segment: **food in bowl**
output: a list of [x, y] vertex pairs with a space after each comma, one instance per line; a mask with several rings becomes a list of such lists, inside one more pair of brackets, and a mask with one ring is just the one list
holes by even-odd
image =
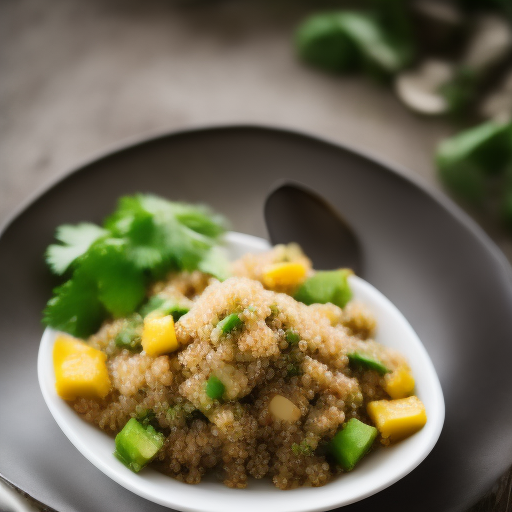
[[[216, 226], [189, 266], [169, 250], [159, 261], [157, 271], [148, 265], [139, 274], [127, 264], [162, 241], [148, 235], [167, 231], [161, 226], [178, 216], [171, 214], [174, 204], [146, 196], [124, 199], [120, 208], [91, 243], [76, 244], [84, 250], [64, 268], [72, 271], [70, 280], [89, 283], [89, 300], [100, 305], [102, 326], [84, 342], [76, 333], [91, 330], [91, 317], [80, 317], [85, 299], [66, 317], [61, 311], [74, 300], [73, 285], [63, 284], [49, 303], [45, 316], [50, 325], [66, 332], [57, 337], [53, 350], [57, 392], [86, 420], [115, 435], [115, 453], [122, 464], [137, 472], [148, 464], [186, 483], [198, 483], [205, 474], [215, 471], [229, 487], [246, 487], [249, 475], [258, 478], [269, 476], [278, 488], [288, 489], [304, 485], [321, 486], [341, 472], [351, 471], [369, 451], [398, 441], [420, 430], [426, 421], [425, 407], [414, 394], [414, 379], [406, 361], [400, 354], [373, 341], [376, 323], [365, 305], [352, 301], [347, 269], [315, 273], [309, 260], [296, 245], [278, 246], [263, 254], [248, 254], [228, 266], [218, 251], [211, 256], [224, 229], [221, 219], [200, 212]], [[124, 261], [126, 280], [134, 275], [148, 287], [145, 295], [120, 314], [109, 310], [107, 304], [121, 304], [123, 297], [115, 298], [117, 289], [94, 273], [104, 257], [112, 258], [111, 247], [115, 246], [117, 262]], [[186, 235], [194, 238], [201, 228], [200, 216], [192, 216], [188, 204], [187, 228], [177, 240], [185, 247]], [[54, 267], [59, 250], [54, 246], [48, 253]], [[58, 316], [60, 326], [48, 321]], [[114, 219], [119, 231], [110, 231]]]

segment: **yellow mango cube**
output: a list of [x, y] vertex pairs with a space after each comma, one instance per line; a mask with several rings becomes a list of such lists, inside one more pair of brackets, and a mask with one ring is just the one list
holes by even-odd
[[400, 367], [400, 368], [391, 373], [386, 374], [384, 387], [386, 391], [392, 399], [396, 399], [405, 398], [409, 396], [413, 393], [415, 385], [415, 381], [410, 371], [407, 367]]
[[106, 354], [88, 345], [82, 341], [67, 335], [59, 335], [54, 343], [53, 352], [53, 361], [56, 380], [56, 389], [59, 396], [65, 400], [73, 400], [78, 397], [89, 398], [103, 398], [108, 394], [111, 384], [106, 364]]
[[142, 346], [147, 355], [156, 357], [176, 350], [180, 347], [176, 337], [173, 315], [169, 315], [161, 317], [148, 315], [144, 321], [144, 325], [142, 335]]
[[370, 402], [367, 407], [368, 414], [375, 425], [378, 429], [384, 441], [396, 442], [409, 436], [420, 430], [425, 424], [427, 420], [424, 404], [415, 396], [390, 401], [386, 400], [382, 400]]
[[283, 262], [277, 263], [271, 265], [266, 268], [263, 274], [263, 282], [266, 287], [271, 288], [285, 287], [298, 286], [305, 279], [307, 270], [303, 264], [295, 262]]

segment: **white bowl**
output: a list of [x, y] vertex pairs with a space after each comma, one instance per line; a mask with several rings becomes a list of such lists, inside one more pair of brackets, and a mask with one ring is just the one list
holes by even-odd
[[[353, 275], [349, 281], [355, 297], [367, 304], [374, 314], [378, 323], [377, 341], [398, 350], [407, 357], [416, 380], [416, 393], [426, 407], [428, 422], [421, 431], [393, 446], [377, 450], [364, 459], [352, 472], [342, 475], [323, 487], [317, 488], [306, 487], [285, 491], [277, 490], [268, 479], [259, 480], [251, 479], [246, 489], [231, 489], [209, 477], [194, 486], [181, 483], [148, 467], [138, 474], [133, 473], [113, 456], [114, 440], [96, 427], [82, 420], [67, 403], [56, 395], [52, 355], [53, 345], [57, 332], [46, 328], [41, 341], [38, 358], [38, 374], [41, 391], [48, 406], [57, 423], [76, 448], [101, 471], [127, 489], [155, 503], [183, 511], [222, 512], [308, 512], [327, 510], [352, 503], [374, 494], [393, 484], [417, 467], [433, 448], [440, 435], [444, 419], [444, 401], [441, 387], [433, 365], [424, 347], [408, 322], [393, 304], [370, 284]], [[229, 233], [227, 240], [229, 255], [234, 259], [248, 252], [261, 252], [270, 247], [265, 240], [241, 233]]]

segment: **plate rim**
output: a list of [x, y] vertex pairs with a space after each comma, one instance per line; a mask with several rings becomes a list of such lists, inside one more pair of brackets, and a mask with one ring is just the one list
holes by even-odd
[[[47, 193], [73, 176], [106, 159], [127, 151], [138, 149], [146, 145], [178, 137], [230, 131], [257, 132], [289, 136], [300, 138], [319, 143], [333, 149], [340, 150], [366, 160], [417, 189], [456, 220], [458, 225], [472, 234], [494, 259], [509, 280], [508, 286], [512, 288], [512, 266], [503, 252], [497, 244], [475, 220], [445, 192], [435, 188], [420, 176], [412, 174], [406, 167], [377, 156], [373, 152], [346, 144], [329, 137], [312, 133], [304, 129], [272, 123], [226, 123], [201, 124], [184, 128], [166, 129], [125, 138], [107, 145], [99, 150], [79, 160], [70, 168], [36, 189], [7, 214], [4, 221], [0, 225], [0, 240], [19, 218]], [[482, 487], [486, 490], [473, 497], [462, 506], [456, 507], [453, 511], [465, 510], [483, 497], [501, 475], [488, 480]], [[24, 486], [17, 484], [0, 472], [0, 477], [13, 486], [30, 496]]]
[[385, 158], [378, 157], [373, 152], [348, 145], [322, 135], [317, 135], [304, 130], [277, 124], [253, 123], [213, 123], [209, 124], [160, 131], [142, 136], [129, 137], [108, 145], [87, 157], [80, 160], [71, 168], [39, 187], [8, 214], [4, 222], [0, 226], [0, 239], [17, 219], [36, 202], [48, 192], [74, 175], [82, 172], [89, 167], [117, 154], [149, 144], [180, 136], [200, 134], [211, 132], [244, 131], [256, 131], [296, 136], [314, 141], [350, 153], [367, 160], [416, 187], [447, 211], [461, 224], [468, 229], [486, 246], [508, 271], [512, 279], [512, 267], [504, 253], [485, 230], [446, 193], [433, 187], [420, 176], [412, 174], [403, 166], [391, 162]]

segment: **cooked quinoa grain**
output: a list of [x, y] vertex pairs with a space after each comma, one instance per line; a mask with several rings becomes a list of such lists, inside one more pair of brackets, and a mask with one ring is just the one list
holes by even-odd
[[[72, 404], [75, 410], [88, 421], [113, 434], [118, 433], [131, 417], [148, 423], [165, 435], [165, 442], [150, 465], [185, 483], [196, 484], [209, 472], [220, 475], [226, 485], [235, 489], [247, 486], [250, 478], [270, 478], [279, 489], [290, 489], [305, 485], [323, 486], [342, 470], [326, 454], [326, 445], [349, 419], [355, 418], [370, 424], [366, 411], [367, 402], [389, 397], [385, 390], [385, 376], [374, 370], [352, 364], [348, 356], [360, 352], [380, 362], [390, 372], [408, 366], [403, 356], [373, 341], [377, 323], [363, 304], [351, 301], [342, 309], [332, 304], [305, 305], [292, 298], [296, 287], [288, 284], [277, 289], [265, 289], [265, 273], [271, 264], [294, 261], [304, 266], [306, 277], [313, 273], [310, 262], [296, 246], [278, 246], [265, 254], [245, 256], [232, 264], [233, 277], [221, 282], [199, 272], [171, 274], [167, 279], [153, 285], [148, 294], [174, 301], [188, 312], [174, 321], [178, 351], [152, 358], [139, 348], [121, 347], [116, 339], [129, 320], [117, 320], [106, 323], [88, 343], [106, 354], [111, 390], [104, 399], [77, 398]], [[221, 382], [214, 395], [207, 391], [207, 381], [213, 376]], [[232, 313], [238, 317], [229, 329], [218, 323]], [[276, 414], [270, 404], [278, 395], [283, 410]], [[135, 342], [143, 329], [140, 321], [133, 329]]]

